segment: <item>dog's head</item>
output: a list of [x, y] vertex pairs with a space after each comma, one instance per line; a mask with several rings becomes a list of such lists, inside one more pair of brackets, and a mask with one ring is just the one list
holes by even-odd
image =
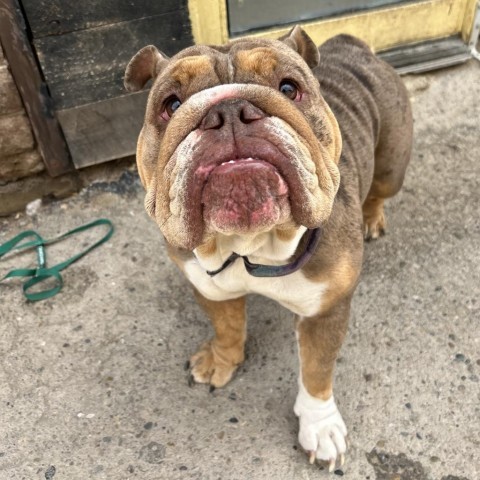
[[287, 36], [279, 40], [241, 39], [222, 46], [194, 46], [186, 49], [169, 59], [153, 46], [144, 47], [132, 59], [126, 68], [125, 85], [129, 91], [141, 90], [149, 79], [153, 79], [143, 127], [137, 144], [137, 161], [141, 179], [147, 191], [145, 202], [147, 212], [154, 218], [168, 242], [177, 247], [193, 249], [217, 233], [249, 235], [267, 231], [285, 224], [303, 225], [309, 228], [317, 227], [329, 217], [339, 182], [338, 162], [341, 149], [341, 138], [336, 120], [320, 93], [320, 87], [311, 69], [319, 64], [318, 48], [300, 27], [295, 27]]

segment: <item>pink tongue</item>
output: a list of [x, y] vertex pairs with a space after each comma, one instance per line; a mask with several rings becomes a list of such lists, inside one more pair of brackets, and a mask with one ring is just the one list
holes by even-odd
[[272, 165], [260, 160], [243, 159], [225, 163], [217, 167], [212, 171], [204, 188], [202, 198], [204, 217], [205, 221], [211, 224], [216, 230], [228, 232], [245, 232], [249, 230], [273, 226], [281, 219], [282, 214], [289, 213], [288, 196], [288, 186]]

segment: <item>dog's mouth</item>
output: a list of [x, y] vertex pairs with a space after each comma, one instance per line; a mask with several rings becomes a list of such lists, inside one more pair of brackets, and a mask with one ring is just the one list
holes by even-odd
[[224, 161], [218, 165], [210, 167], [208, 172], [203, 172], [206, 177], [201, 197], [204, 221], [216, 231], [227, 233], [243, 233], [251, 231], [267, 230], [284, 221], [290, 216], [289, 193], [288, 185], [282, 176], [272, 164], [264, 160], [249, 157]]
[[[185, 248], [192, 249], [202, 243], [210, 235], [217, 233], [228, 235], [248, 235], [267, 232], [278, 226], [291, 222], [311, 228], [317, 226], [323, 220], [322, 213], [329, 204], [326, 197], [331, 192], [328, 173], [321, 169], [323, 158], [319, 144], [308, 140], [311, 130], [308, 124], [303, 125], [303, 117], [297, 118], [302, 127], [294, 128], [282, 118], [272, 115], [250, 122], [243, 121], [240, 117], [230, 124], [221, 124], [220, 120], [230, 117], [214, 117], [220, 124], [192, 130], [179, 142], [163, 167], [157, 173], [160, 184], [156, 192], [154, 211], [162, 212], [162, 216], [155, 214], [162, 229], [167, 222], [175, 227], [175, 234], [170, 234], [169, 229], [164, 227], [169, 242], [181, 244]], [[175, 128], [183, 127], [180, 122]], [[325, 184], [325, 191], [320, 187]]]

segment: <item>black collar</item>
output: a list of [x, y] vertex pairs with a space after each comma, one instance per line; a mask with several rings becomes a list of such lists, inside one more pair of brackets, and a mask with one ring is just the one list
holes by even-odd
[[321, 228], [317, 228], [307, 230], [308, 237], [305, 249], [301, 255], [292, 262], [284, 265], [276, 266], [251, 263], [246, 256], [242, 256], [234, 252], [230, 256], [219, 269], [205, 272], [212, 277], [221, 272], [233, 263], [234, 263], [237, 258], [242, 258], [246, 269], [249, 274], [256, 277], [275, 277], [288, 275], [295, 272], [304, 266], [310, 259], [315, 251], [321, 237]]

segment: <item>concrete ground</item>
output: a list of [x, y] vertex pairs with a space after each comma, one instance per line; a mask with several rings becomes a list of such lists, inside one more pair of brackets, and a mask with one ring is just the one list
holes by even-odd
[[[42, 205], [37, 213], [0, 220], [0, 244], [20, 231], [33, 227], [48, 238], [101, 216], [111, 218], [117, 231], [110, 241], [65, 271], [63, 292], [49, 300], [27, 304], [18, 280], [0, 284], [0, 478], [53, 480], [300, 479], [325, 478], [329, 474], [308, 462], [296, 443], [297, 423], [292, 408], [296, 393], [297, 361], [292, 315], [271, 301], [257, 296], [250, 299], [248, 359], [229, 386], [211, 393], [206, 386], [187, 386], [186, 360], [211, 333], [208, 322], [195, 303], [185, 280], [168, 259], [158, 229], [143, 211], [143, 191], [134, 172], [125, 172], [118, 182], [97, 183], [69, 200]], [[350, 329], [336, 372], [336, 399], [351, 434], [346, 466], [333, 474], [354, 480], [479, 480], [480, 471], [480, 63], [472, 61], [462, 66], [405, 79], [412, 94], [415, 118], [415, 150], [402, 192], [388, 204], [388, 236], [367, 245], [363, 275], [354, 299]], [[51, 264], [73, 254], [99, 234], [94, 232], [49, 248]], [[14, 256], [0, 263], [1, 272], [33, 263], [34, 254]]]

